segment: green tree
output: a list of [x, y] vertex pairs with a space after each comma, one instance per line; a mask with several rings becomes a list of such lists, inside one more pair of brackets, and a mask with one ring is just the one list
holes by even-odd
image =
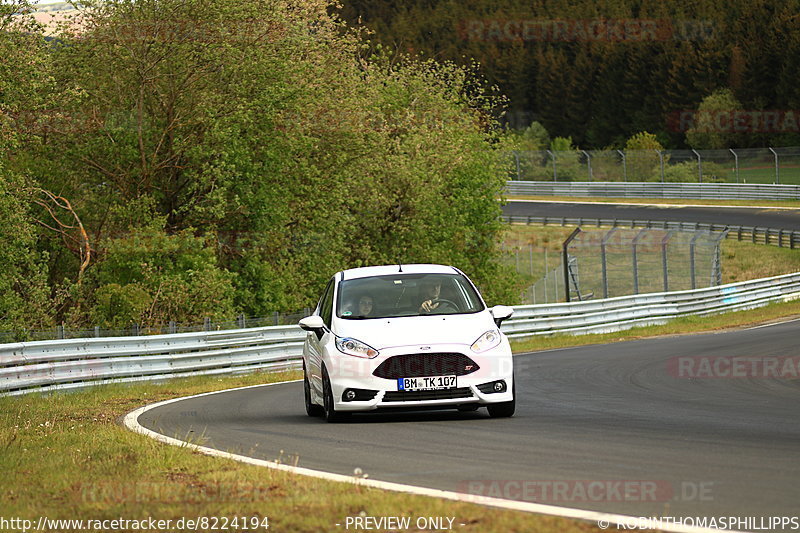
[[704, 98], [697, 110], [693, 124], [686, 132], [686, 140], [693, 149], [722, 149], [735, 147], [739, 144], [738, 139], [742, 136], [736, 133], [734, 121], [734, 112], [743, 108], [730, 89], [720, 89]]
[[625, 148], [625, 153], [627, 160], [627, 165], [628, 179], [631, 181], [647, 181], [660, 180], [660, 169], [661, 159], [659, 156], [659, 152], [663, 151], [663, 147], [654, 134], [646, 132], [639, 132], [627, 140]]

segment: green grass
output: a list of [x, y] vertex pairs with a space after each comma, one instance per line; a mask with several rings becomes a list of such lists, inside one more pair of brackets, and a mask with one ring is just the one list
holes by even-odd
[[[149, 517], [177, 520], [183, 517], [212, 516], [220, 517], [251, 516], [269, 517], [270, 531], [312, 532], [345, 530], [335, 526], [349, 516], [449, 516], [466, 525], [457, 530], [469, 532], [584, 532], [597, 530], [591, 524], [559, 518], [496, 509], [327, 481], [210, 457], [183, 448], [165, 445], [119, 426], [118, 419], [130, 410], [156, 401], [220, 389], [299, 378], [299, 372], [234, 377], [177, 379], [161, 384], [112, 385], [95, 387], [76, 392], [0, 398], [0, 468], [5, 475], [0, 486], [0, 518], [22, 517], [35, 520], [40, 516], [56, 519], [138, 519]], [[320, 435], [325, 435], [325, 424], [320, 421]], [[298, 411], [302, 410], [302, 398], [298, 395]]]

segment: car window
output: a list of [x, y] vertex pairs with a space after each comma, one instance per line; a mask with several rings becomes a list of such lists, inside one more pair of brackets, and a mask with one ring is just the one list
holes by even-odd
[[330, 328], [331, 324], [333, 304], [333, 292], [334, 280], [331, 278], [320, 301], [319, 308], [319, 313], [327, 327]]
[[339, 294], [337, 308], [337, 316], [346, 319], [390, 318], [408, 316], [474, 313], [484, 310], [482, 301], [471, 283], [461, 274], [408, 274], [398, 273], [390, 275], [361, 278], [343, 281], [339, 285]]

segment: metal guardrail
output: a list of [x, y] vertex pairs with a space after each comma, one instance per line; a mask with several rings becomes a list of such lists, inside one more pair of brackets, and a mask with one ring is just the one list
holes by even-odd
[[[299, 368], [302, 343], [306, 334], [298, 326], [274, 326], [249, 329], [137, 337], [95, 338], [0, 344], [0, 391], [12, 395], [34, 392], [83, 387], [102, 383], [165, 379], [170, 377], [245, 372], [260, 369]], [[509, 337], [516, 338], [557, 333], [578, 334], [617, 331], [637, 326], [663, 323], [678, 316], [699, 315], [754, 308], [773, 302], [800, 299], [800, 273], [786, 275], [695, 290], [639, 295], [573, 303], [518, 306], [512, 319], [505, 322], [502, 329]]]
[[767, 244], [794, 249], [800, 247], [800, 231], [762, 227], [738, 226], [689, 222], [615, 219], [601, 219], [585, 217], [546, 217], [524, 216], [503, 216], [503, 220], [512, 223], [538, 225], [580, 226], [659, 229], [685, 231], [705, 231], [720, 232], [727, 231], [727, 239], [745, 240], [760, 244]]
[[130, 337], [91, 338], [27, 342], [0, 344], [0, 391], [19, 394], [35, 390], [48, 390], [73, 388], [102, 383], [165, 379], [169, 377], [247, 372], [262, 369], [278, 370], [299, 367], [301, 350], [306, 335], [298, 326], [292, 325], [221, 331]]
[[620, 198], [668, 198], [742, 200], [800, 200], [800, 185], [752, 184], [720, 183], [671, 183], [649, 182], [600, 182], [506, 181], [506, 194], [510, 195], [599, 197]]
[[580, 302], [523, 306], [516, 307], [513, 319], [503, 323], [503, 331], [511, 338], [527, 337], [546, 334], [561, 333], [577, 334], [613, 332], [637, 326], [662, 324], [674, 318], [689, 315], [702, 315], [750, 309], [774, 302], [800, 299], [800, 273], [786, 275], [693, 290], [636, 295]]

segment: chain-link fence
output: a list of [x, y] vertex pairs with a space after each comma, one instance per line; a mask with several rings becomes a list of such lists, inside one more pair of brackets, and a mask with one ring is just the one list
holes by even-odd
[[692, 232], [672, 230], [615, 228], [608, 230], [577, 230], [568, 241], [567, 252], [569, 266], [566, 270], [563, 263], [564, 253], [557, 254], [532, 247], [517, 247], [513, 252], [518, 273], [529, 279], [538, 279], [526, 288], [521, 296], [524, 304], [556, 303], [566, 301], [565, 278], [569, 280], [569, 300], [574, 301], [667, 291], [685, 290], [720, 285], [721, 279], [720, 243], [727, 232], [713, 232], [706, 230]]
[[767, 183], [800, 184], [800, 147], [764, 148], [715, 150], [631, 150], [517, 151], [511, 152], [512, 164], [511, 180], [538, 181], [593, 181], [743, 183]]

